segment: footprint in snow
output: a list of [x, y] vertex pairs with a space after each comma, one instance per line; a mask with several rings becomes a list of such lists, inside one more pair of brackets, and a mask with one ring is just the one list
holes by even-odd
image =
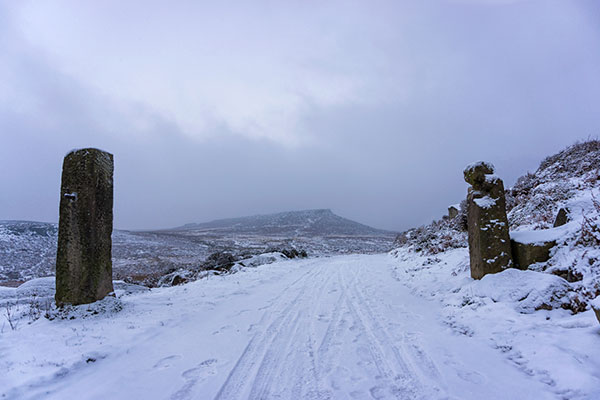
[[444, 362], [444, 364], [449, 366], [455, 369], [457, 375], [462, 379], [468, 382], [476, 384], [482, 384], [487, 380], [485, 376], [475, 371], [465, 369], [462, 364], [452, 359], [449, 353], [446, 353], [445, 356], [447, 358]]
[[382, 399], [386, 397], [386, 391], [385, 387], [379, 386], [375, 386], [368, 390], [370, 394], [373, 399]]
[[181, 356], [179, 355], [172, 355], [167, 357], [166, 357], [159, 360], [153, 367], [155, 369], [165, 369], [171, 367], [174, 361], [181, 358]]
[[457, 375], [462, 379], [468, 382], [470, 382], [476, 384], [481, 384], [485, 382], [486, 380], [484, 376], [475, 371], [457, 370]]
[[212, 335], [215, 335], [223, 332], [224, 331], [229, 330], [233, 328], [233, 325], [226, 325], [213, 332]]
[[184, 371], [181, 375], [185, 382], [185, 384], [176, 392], [171, 396], [171, 400], [184, 400], [194, 398], [192, 390], [196, 384], [205, 380], [210, 376], [216, 375], [217, 371], [216, 366], [218, 359], [208, 359], [198, 364], [196, 367]]

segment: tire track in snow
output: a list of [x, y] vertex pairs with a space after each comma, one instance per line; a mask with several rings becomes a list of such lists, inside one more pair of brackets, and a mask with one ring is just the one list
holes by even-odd
[[[381, 324], [382, 315], [376, 313], [360, 286], [360, 276], [366, 272], [358, 265], [347, 266], [333, 262], [310, 266], [310, 270], [284, 288], [264, 310], [263, 318], [254, 326], [257, 330], [238, 359], [216, 396], [215, 400], [247, 398], [254, 399], [278, 398], [303, 399], [329, 399], [334, 395], [326, 381], [344, 351], [360, 350], [360, 345], [344, 339], [349, 323], [343, 315], [350, 315], [366, 349], [366, 354], [372, 361], [377, 373], [374, 378], [381, 382], [370, 388], [372, 397], [391, 397], [403, 399], [427, 399], [443, 397], [443, 391], [436, 385], [437, 369], [422, 348], [415, 344], [392, 340], [393, 335]], [[323, 306], [329, 314], [329, 320], [322, 337], [317, 337], [314, 324]], [[339, 292], [332, 295], [334, 287]]]
[[275, 319], [262, 331], [257, 332], [252, 338], [241, 355], [217, 394], [214, 400], [227, 399], [238, 399], [254, 375], [259, 381], [253, 383], [251, 390], [266, 392], [271, 390], [270, 383], [261, 378], [272, 375], [270, 370], [279, 364], [274, 359], [275, 355], [269, 352], [269, 348], [275, 351], [282, 351], [277, 345], [283, 339], [290, 338], [294, 332], [290, 330], [290, 323], [295, 322], [303, 307], [302, 299], [308, 296], [307, 289], [314, 291], [314, 283], [323, 268], [314, 266], [318, 263], [314, 262], [306, 266], [312, 267], [309, 271], [284, 288], [281, 292], [264, 311], [263, 317], [257, 326], [265, 326], [270, 316], [275, 314]]
[[[319, 380], [323, 380], [325, 373], [330, 372], [335, 362], [339, 356], [339, 352], [332, 351], [332, 347], [336, 347], [335, 339], [340, 337], [346, 326], [346, 322], [342, 318], [343, 313], [345, 312], [344, 305], [346, 298], [345, 289], [344, 291], [343, 285], [340, 289], [340, 294], [336, 302], [326, 331], [317, 350], [318, 369]], [[337, 343], [338, 348], [343, 343]]]
[[[439, 393], [443, 393], [441, 386], [443, 386], [443, 379], [438, 369], [433, 361], [427, 354], [421, 345], [419, 345], [420, 334], [413, 332], [404, 332], [402, 338], [400, 347], [394, 346], [395, 350], [395, 356], [412, 365], [413, 372], [418, 373], [428, 382], [427, 386], [432, 388]], [[368, 314], [377, 324], [377, 320], [372, 316], [379, 316], [379, 320], [383, 320], [381, 313], [376, 313], [377, 309], [377, 305], [386, 304], [383, 302], [378, 303], [374, 307], [371, 300], [374, 296], [363, 293], [365, 289], [361, 289], [358, 285], [354, 284], [353, 287], [357, 296], [368, 310]], [[387, 340], [391, 342], [394, 336], [389, 333], [390, 330], [381, 328], [382, 335], [387, 336]], [[365, 265], [361, 265], [360, 270], [355, 272], [356, 276], [364, 274]], [[388, 303], [386, 308], [393, 310]], [[400, 354], [400, 349], [405, 350]]]
[[323, 297], [331, 292], [327, 290], [334, 276], [331, 265], [319, 269], [321, 273], [326, 275], [322, 280], [322, 284], [314, 288], [313, 293], [309, 293], [304, 298], [308, 301], [304, 307], [305, 319], [305, 323], [308, 327], [308, 335], [300, 333], [293, 341], [302, 344], [293, 350], [287, 361], [293, 366], [292, 381], [292, 390], [289, 398], [294, 399], [328, 399], [332, 396], [328, 390], [324, 389], [319, 373], [319, 363], [317, 357], [315, 321], [319, 314], [320, 306], [329, 304], [326, 300], [323, 304]]
[[250, 391], [249, 399], [264, 399], [271, 398], [270, 395], [275, 382], [274, 378], [278, 368], [286, 357], [297, 331], [301, 313], [297, 312], [289, 324], [284, 324], [284, 331], [279, 331], [269, 345], [267, 350], [261, 361]]
[[[331, 277], [327, 275], [324, 279], [319, 279], [323, 273], [327, 272], [327, 268], [317, 268], [313, 279], [321, 283], [317, 287], [309, 282], [301, 290], [302, 296], [294, 304], [296, 312], [296, 317], [290, 326], [285, 325], [278, 334], [278, 339], [271, 344], [260, 365], [249, 395], [249, 399], [265, 399], [275, 397], [275, 395], [285, 398], [304, 398], [301, 393], [305, 387], [314, 387], [318, 392], [316, 376], [310, 365], [312, 364], [311, 356], [312, 352], [310, 345], [310, 330], [299, 329], [312, 324], [313, 311], [319, 302], [326, 287]], [[291, 389], [292, 393], [290, 396], [285, 396], [285, 392]], [[303, 378], [300, 383], [293, 378]], [[278, 371], [277, 379], [273, 379]]]
[[[238, 399], [240, 393], [248, 383], [249, 379], [255, 371], [256, 367], [269, 345], [273, 343], [277, 334], [281, 331], [282, 327], [288, 324], [293, 319], [294, 315], [290, 314], [296, 303], [303, 295], [302, 290], [293, 297], [294, 288], [300, 285], [318, 272], [314, 267], [306, 273], [284, 288], [271, 305], [266, 308], [259, 324], [264, 326], [270, 318], [272, 308], [276, 312], [276, 316], [274, 320], [268, 324], [264, 331], [260, 331], [255, 334], [249, 342], [221, 387], [214, 400], [229, 399]], [[290, 296], [290, 292], [292, 297], [285, 306], [285, 298]], [[277, 310], [279, 303], [283, 303], [283, 310]]]
[[388, 329], [384, 328], [379, 322], [376, 316], [381, 318], [381, 314], [376, 313], [370, 305], [369, 299], [373, 296], [365, 296], [357, 282], [359, 276], [364, 274], [363, 270], [364, 266], [359, 269], [355, 269], [352, 282], [347, 286], [357, 300], [364, 312], [359, 311], [365, 318], [368, 322], [377, 341], [385, 348], [389, 349], [396, 359], [397, 363], [408, 376], [412, 376], [414, 383], [423, 392], [423, 398], [446, 398], [444, 391], [439, 387], [442, 378], [437, 368], [433, 362], [419, 345], [414, 342], [407, 344], [405, 339], [400, 346], [395, 343]]
[[[399, 399], [431, 399], [430, 395], [419, 380], [413, 370], [409, 368], [403, 357], [399, 353], [397, 348], [387, 335], [382, 327], [374, 318], [364, 299], [358, 292], [356, 285], [359, 271], [355, 270], [351, 283], [342, 275], [343, 284], [351, 292], [346, 298], [346, 304], [353, 316], [355, 323], [368, 340], [367, 346], [371, 357], [381, 377], [386, 382], [387, 388], [376, 387], [372, 388], [372, 396], [374, 391], [386, 390], [395, 397]], [[390, 353], [395, 356], [391, 359], [385, 355]]]

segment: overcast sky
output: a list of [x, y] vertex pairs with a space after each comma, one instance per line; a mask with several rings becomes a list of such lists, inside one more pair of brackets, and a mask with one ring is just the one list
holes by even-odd
[[311, 208], [330, 208], [338, 214], [379, 228], [402, 230], [443, 216], [447, 206], [464, 199], [467, 186], [461, 177], [464, 165], [480, 159], [493, 162], [508, 187], [521, 175], [534, 170], [543, 158], [576, 141], [600, 134], [600, 4], [597, 0], [365, 1], [116, 1], [0, 1], [0, 218], [57, 222], [61, 167], [64, 155], [73, 148], [98, 147], [115, 154], [115, 228], [162, 228], [220, 218]]

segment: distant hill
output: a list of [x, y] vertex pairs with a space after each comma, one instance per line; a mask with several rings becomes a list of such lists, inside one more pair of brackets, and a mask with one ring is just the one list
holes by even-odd
[[377, 229], [336, 215], [329, 209], [316, 209], [314, 210], [294, 211], [271, 214], [216, 220], [210, 222], [189, 224], [173, 229], [180, 231], [194, 231], [235, 234], [264, 235], [273, 235], [293, 237], [312, 236], [331, 236], [335, 235], [346, 236], [385, 236], [394, 235], [394, 232]]
[[[221, 220], [200, 224], [191, 224], [170, 230], [142, 232], [113, 230], [113, 275], [115, 279], [123, 279], [134, 276], [159, 276], [175, 268], [199, 265], [212, 253], [222, 251], [238, 254], [259, 254], [273, 247], [287, 248], [291, 247], [306, 250], [311, 256], [356, 253], [374, 253], [388, 251], [392, 246], [396, 233], [377, 229], [337, 216], [329, 210], [309, 210]], [[56, 223], [24, 221], [0, 221], [0, 282], [20, 282], [38, 277], [53, 275], [55, 268], [58, 228]], [[247, 235], [243, 239], [236, 235]]]

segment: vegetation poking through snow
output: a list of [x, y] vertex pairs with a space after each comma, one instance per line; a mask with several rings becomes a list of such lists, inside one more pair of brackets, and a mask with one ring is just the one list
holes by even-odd
[[[255, 267], [261, 265], [268, 264], [281, 260], [299, 258], [306, 258], [308, 255], [304, 249], [297, 249], [293, 247], [283, 248], [270, 247], [260, 254], [253, 254], [246, 252], [235, 254], [227, 251], [221, 252], [214, 252], [208, 257], [204, 263], [190, 268], [175, 268], [160, 276], [153, 276], [152, 279], [146, 279], [142, 284], [149, 287], [157, 287], [174, 286], [193, 281], [214, 275], [220, 275], [236, 273], [242, 268], [249, 267]], [[139, 282], [134, 282], [126, 279], [126, 282], [140, 284]]]
[[512, 229], [546, 229], [552, 227], [558, 211], [568, 201], [582, 192], [597, 188], [600, 177], [600, 140], [591, 140], [585, 142], [577, 143], [558, 153], [543, 160], [535, 173], [529, 173], [519, 178], [514, 186], [506, 191], [507, 209], [510, 227]]
[[591, 246], [600, 247], [600, 201], [597, 200], [596, 196], [592, 193], [591, 197], [593, 208], [595, 212], [590, 215], [583, 214], [582, 217], [581, 234], [578, 242], [577, 243], [584, 246]]
[[463, 200], [460, 204], [458, 215], [453, 218], [446, 216], [439, 220], [435, 221], [428, 225], [410, 229], [398, 235], [394, 243], [396, 247], [403, 246], [412, 246], [413, 250], [417, 252], [422, 252], [427, 255], [433, 255], [455, 248], [467, 247], [467, 228], [466, 221], [467, 217], [466, 210], [466, 200]]

